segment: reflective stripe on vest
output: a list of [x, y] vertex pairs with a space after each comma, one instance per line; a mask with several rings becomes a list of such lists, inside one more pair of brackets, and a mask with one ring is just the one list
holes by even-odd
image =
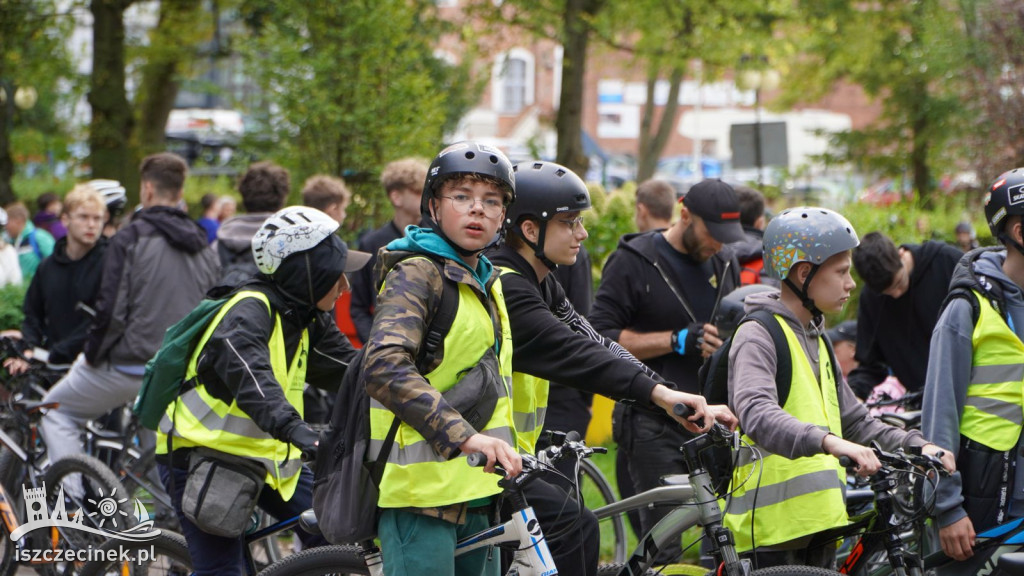
[[[536, 445], [544, 426], [549, 394], [549, 380], [518, 372], [513, 372], [513, 398], [512, 402], [515, 427], [517, 434], [517, 449], [522, 453], [533, 455], [536, 451]], [[520, 274], [515, 269], [499, 267], [500, 274]]]
[[[273, 438], [260, 428], [234, 401], [229, 405], [209, 394], [204, 385], [198, 381], [196, 387], [179, 396], [168, 408], [161, 420], [157, 443], [157, 453], [166, 453], [166, 434], [174, 427], [173, 448], [204, 446], [261, 462], [267, 470], [266, 482], [272, 488], [278, 490], [284, 500], [289, 500], [295, 491], [301, 470], [300, 449]], [[302, 417], [303, 413], [303, 395], [309, 339], [308, 330], [304, 330], [291, 364], [287, 366], [287, 357], [280, 315], [273, 312], [266, 296], [258, 291], [240, 291], [224, 304], [212, 321], [197, 344], [186, 371], [186, 380], [196, 378], [198, 360], [207, 342], [229, 310], [244, 298], [255, 298], [263, 302], [274, 317], [274, 328], [268, 343], [271, 366], [276, 380], [282, 387], [287, 401]]]
[[[738, 552], [747, 551], [757, 547], [771, 546], [848, 523], [844, 499], [845, 472], [835, 457], [824, 454], [792, 459], [773, 454], [758, 446], [762, 456], [762, 461], [751, 461], [748, 451], [743, 451], [733, 474], [733, 492], [723, 522], [733, 531]], [[812, 424], [842, 437], [842, 429], [837, 388], [824, 339], [818, 338], [819, 377], [816, 378], [799, 342], [785, 320], [776, 315], [788, 342], [793, 368], [791, 388], [783, 410], [800, 421]], [[753, 446], [757, 444], [745, 434], [742, 439]], [[754, 526], [753, 542], [750, 535], [752, 522]]]
[[1010, 450], [1018, 443], [1024, 422], [1024, 344], [1011, 329], [985, 296], [975, 291], [980, 313], [972, 335], [973, 360], [965, 407], [960, 424], [960, 432], [964, 436], [998, 451]]
[[[500, 493], [496, 476], [468, 466], [463, 454], [449, 460], [437, 454], [426, 440], [414, 428], [403, 422], [398, 428], [380, 486], [379, 506], [383, 508], [432, 507], [461, 503]], [[423, 375], [432, 386], [443, 392], [456, 385], [461, 373], [474, 365], [487, 349], [495, 345], [495, 330], [491, 315], [471, 286], [459, 282], [458, 308], [452, 325], [443, 342], [443, 360], [433, 371]], [[501, 342], [498, 356], [504, 391], [491, 418], [480, 432], [516, 445], [516, 435], [512, 417], [511, 394], [512, 380], [511, 376], [512, 340], [500, 280], [496, 279], [490, 290], [491, 300], [495, 303], [501, 327]], [[369, 452], [370, 459], [375, 459], [394, 419], [394, 414], [371, 397], [370, 417], [371, 437]]]

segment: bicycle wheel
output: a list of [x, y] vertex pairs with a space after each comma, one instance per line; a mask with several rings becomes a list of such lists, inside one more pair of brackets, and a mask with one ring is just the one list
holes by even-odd
[[751, 576], [837, 576], [839, 573], [833, 570], [823, 568], [808, 566], [778, 566], [776, 567], [764, 568], [752, 571]]
[[94, 442], [95, 456], [106, 456], [98, 458], [103, 462], [115, 473], [127, 492], [129, 499], [133, 502], [138, 499], [155, 522], [158, 528], [174, 531], [181, 531], [178, 519], [171, 506], [171, 499], [157, 473], [156, 468], [154, 449], [145, 450], [135, 445], [125, 447], [120, 440], [103, 438]]
[[0, 519], [0, 576], [12, 576], [17, 568], [17, 562], [15, 558], [15, 547], [14, 543], [10, 538], [10, 533], [5, 523]]
[[369, 571], [365, 564], [361, 548], [349, 545], [331, 545], [310, 549], [287, 557], [261, 571], [258, 576], [323, 576], [368, 575]]
[[[46, 470], [44, 478], [46, 489], [48, 510], [56, 517], [62, 509], [65, 518], [71, 520], [78, 514], [82, 514], [82, 523], [93, 528], [106, 530], [121, 531], [134, 525], [137, 521], [133, 515], [133, 504], [128, 497], [125, 490], [111, 470], [93, 457], [82, 454], [74, 454], [55, 462]], [[62, 526], [56, 529], [60, 537], [59, 547], [79, 550], [100, 546], [107, 540], [102, 536], [82, 530]]]
[[[615, 502], [617, 498], [614, 491], [600, 469], [589, 460], [581, 460], [580, 465], [580, 490], [587, 508], [594, 509]], [[610, 552], [611, 560], [616, 563], [625, 562], [628, 551], [627, 531], [624, 516], [618, 515], [600, 521], [601, 543], [611, 543], [611, 551], [606, 551], [606, 544], [602, 544], [602, 557]]]
[[[137, 576], [148, 575], [184, 576], [191, 573], [192, 567], [185, 539], [180, 535], [172, 532], [164, 531], [153, 540], [137, 542], [129, 542], [118, 540], [109, 540], [100, 548], [105, 556], [107, 550], [119, 551], [119, 556], [114, 561], [105, 559], [89, 562], [83, 565], [79, 576], [122, 576], [126, 575]], [[123, 555], [127, 555], [128, 562], [123, 562]]]

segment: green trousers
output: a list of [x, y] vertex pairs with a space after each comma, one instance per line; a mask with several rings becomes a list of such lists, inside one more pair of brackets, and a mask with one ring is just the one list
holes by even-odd
[[420, 576], [424, 574], [462, 576], [498, 576], [500, 571], [500, 554], [497, 548], [493, 549], [492, 559], [488, 559], [490, 550], [486, 547], [455, 558], [455, 548], [458, 540], [483, 530], [490, 526], [488, 517], [481, 514], [468, 514], [466, 524], [460, 525], [398, 509], [383, 509], [378, 527], [378, 532], [384, 559], [384, 572], [389, 576]]

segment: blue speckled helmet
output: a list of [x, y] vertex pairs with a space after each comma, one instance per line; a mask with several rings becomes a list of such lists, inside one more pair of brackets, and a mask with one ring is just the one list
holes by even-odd
[[816, 266], [820, 265], [833, 255], [852, 249], [859, 245], [859, 239], [853, 227], [845, 217], [831, 210], [817, 207], [798, 207], [785, 210], [772, 219], [766, 228], [763, 239], [764, 257], [764, 268], [769, 276], [785, 281], [794, 265], [800, 262], [808, 262]]

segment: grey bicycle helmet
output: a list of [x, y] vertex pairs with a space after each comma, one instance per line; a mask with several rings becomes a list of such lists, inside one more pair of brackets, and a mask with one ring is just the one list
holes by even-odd
[[539, 161], [519, 163], [514, 166], [516, 191], [516, 202], [506, 210], [505, 229], [518, 235], [528, 245], [533, 248], [536, 256], [550, 268], [556, 267], [544, 254], [545, 227], [541, 227], [538, 241], [534, 244], [523, 236], [520, 224], [527, 219], [534, 219], [544, 222], [551, 220], [556, 214], [590, 209], [592, 205], [588, 189], [582, 179], [569, 169], [556, 163]]
[[[803, 300], [803, 305], [817, 317], [821, 316], [821, 312], [807, 295], [807, 291], [814, 275], [822, 264], [833, 255], [852, 249], [859, 245], [859, 239], [853, 227], [845, 217], [829, 209], [816, 207], [798, 207], [785, 210], [771, 220], [765, 230], [763, 240], [764, 268], [767, 274], [786, 283]], [[806, 280], [802, 289], [797, 289], [789, 277], [794, 266], [802, 261], [812, 264], [811, 273]]]
[[87, 184], [97, 191], [103, 199], [110, 214], [111, 219], [115, 218], [124, 208], [127, 202], [126, 189], [118, 181], [109, 179], [95, 179], [88, 182]]
[[[1006, 172], [997, 177], [990, 187], [984, 208], [985, 214], [992, 236], [1004, 243], [1008, 240], [1005, 230], [1008, 217], [1014, 215], [1024, 215], [1024, 168], [1017, 168]], [[1024, 248], [1018, 244], [1017, 248], [1024, 253]]]

